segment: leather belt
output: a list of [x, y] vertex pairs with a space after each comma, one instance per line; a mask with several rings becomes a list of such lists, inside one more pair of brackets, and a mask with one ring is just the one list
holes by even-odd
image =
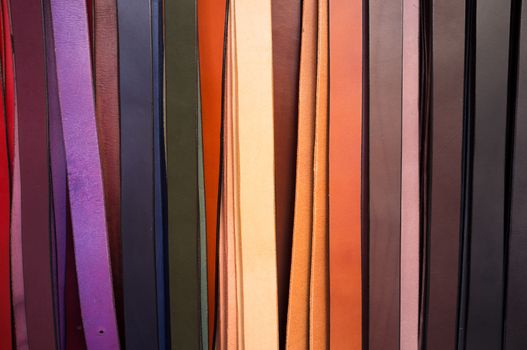
[[329, 251], [328, 188], [328, 125], [329, 121], [328, 98], [328, 78], [329, 74], [328, 65], [328, 41], [329, 37], [328, 18], [328, 0], [319, 0], [318, 5], [317, 67], [316, 80], [315, 115], [313, 163], [313, 199], [311, 256], [309, 291], [309, 349], [329, 349]]
[[275, 201], [274, 188], [274, 165], [272, 53], [271, 1], [233, 0], [232, 18], [235, 29], [236, 90], [235, 119], [235, 147], [234, 152], [239, 159], [236, 165], [239, 176], [239, 185], [235, 194], [239, 200], [237, 210], [239, 214], [241, 274], [242, 299], [240, 313], [242, 329], [240, 346], [250, 349], [256, 348], [279, 349], [276, 256]]
[[311, 256], [313, 212], [313, 164], [314, 156], [316, 99], [317, 77], [317, 64], [318, 2], [314, 0], [304, 0], [302, 7], [302, 27], [299, 78], [298, 117], [298, 128], [294, 219], [288, 310], [286, 348], [291, 349], [304, 349], [309, 347], [309, 315]]
[[16, 97], [18, 109], [18, 130], [21, 136], [19, 140], [21, 193], [21, 236], [24, 276], [24, 292], [26, 307], [28, 346], [37, 346], [41, 349], [55, 349], [57, 345], [53, 304], [53, 296], [50, 248], [51, 244], [50, 229], [50, 197], [48, 179], [49, 166], [48, 159], [45, 49], [41, 0], [11, 2], [11, 14], [13, 29], [14, 56], [17, 81], [16, 90]]
[[471, 10], [475, 12], [475, 60], [467, 64], [475, 64], [474, 78], [475, 84], [473, 92], [474, 104], [473, 114], [469, 115], [473, 120], [473, 147], [471, 183], [471, 204], [469, 215], [470, 225], [465, 233], [469, 238], [468, 256], [466, 261], [469, 273], [464, 277], [468, 286], [467, 293], [468, 301], [465, 305], [466, 319], [465, 324], [459, 326], [465, 328], [464, 347], [468, 349], [496, 349], [502, 346], [503, 297], [504, 285], [504, 227], [506, 193], [505, 187], [507, 107], [507, 95], [509, 52], [509, 37], [511, 1], [495, 1], [479, 0], [476, 8]]
[[226, 0], [198, 0], [197, 6], [199, 46], [199, 64], [201, 104], [201, 116], [203, 133], [204, 173], [205, 198], [206, 212], [207, 250], [206, 250], [208, 279], [207, 283], [208, 291], [208, 313], [209, 343], [212, 348], [212, 341], [216, 307], [216, 243], [218, 209], [220, 158], [220, 141], [222, 94], [222, 76], [226, 4]]
[[166, 188], [166, 165], [164, 123], [164, 48], [163, 44], [164, 36], [164, 0], [154, 0], [152, 4], [153, 76], [153, 96], [154, 118], [153, 124], [154, 130], [154, 167], [155, 229], [156, 275], [157, 309], [159, 340], [159, 349], [166, 349], [169, 340], [168, 327], [168, 318], [167, 305], [168, 307], [166, 268], [167, 252], [168, 246], [167, 241]]
[[124, 330], [126, 347], [134, 349], [157, 348], [158, 344], [155, 243], [154, 222], [154, 145], [153, 112], [152, 48], [151, 1], [140, 1], [132, 4], [128, 1], [118, 1], [120, 92], [121, 171], [121, 232], [123, 267], [123, 284]]
[[456, 325], [458, 298], [459, 266], [458, 252], [460, 247], [462, 169], [463, 92], [465, 13], [465, 3], [453, 0], [441, 2], [436, 2], [428, 8], [424, 4], [422, 10], [427, 19], [421, 19], [432, 26], [423, 31], [422, 37], [424, 41], [423, 50], [428, 56], [429, 72], [422, 72], [427, 75], [427, 87], [431, 92], [431, 96], [422, 96], [421, 104], [426, 104], [429, 110], [422, 115], [427, 121], [427, 132], [429, 136], [425, 147], [429, 150], [423, 151], [429, 162], [424, 168], [426, 180], [422, 185], [427, 197], [423, 199], [427, 214], [423, 224], [424, 269], [423, 284], [421, 345], [429, 349], [456, 348]]
[[69, 194], [73, 229], [75, 253], [83, 326], [88, 348], [101, 349], [113, 349], [119, 346], [112, 288], [102, 180], [95, 122], [87, 19], [85, 2], [81, 0], [73, 1], [51, 0], [51, 5], [56, 61], [58, 87], [64, 136], [64, 145], [67, 162]]
[[401, 224], [400, 279], [400, 348], [411, 350], [418, 350], [419, 290], [420, 244], [420, 224], [419, 151], [419, 0], [403, 0], [402, 87], [401, 176]]
[[[511, 172], [512, 178], [510, 196], [511, 203], [510, 220], [510, 228], [508, 248], [506, 302], [505, 307], [503, 349], [519, 349], [527, 347], [527, 339], [524, 330], [527, 325], [525, 314], [527, 310], [527, 305], [525, 301], [525, 296], [527, 292], [527, 284], [525, 278], [525, 268], [527, 260], [527, 242], [525, 234], [527, 225], [527, 221], [524, 215], [527, 191], [527, 184], [525, 176], [527, 169], [526, 155], [527, 109], [527, 4], [523, 3], [519, 8], [520, 2], [515, 1], [511, 10], [514, 32], [511, 32], [511, 43], [515, 44], [514, 51], [510, 52], [516, 55], [510, 63], [518, 65], [510, 70], [512, 81], [508, 82], [516, 85], [509, 85], [509, 103], [515, 113], [514, 133], [509, 135], [511, 144], [513, 148], [510, 150], [513, 161]], [[517, 82], [513, 79], [517, 73]]]
[[370, 54], [370, 69], [369, 84], [370, 88], [369, 153], [370, 187], [369, 288], [369, 346], [371, 350], [382, 349], [399, 349], [400, 323], [400, 277], [401, 183], [401, 143], [402, 75], [403, 1], [396, 1], [388, 3], [381, 1], [371, 1], [370, 6], [369, 26]]
[[293, 230], [297, 137], [300, 39], [301, 12], [302, 2], [295, 0], [272, 0], [273, 79], [274, 101], [274, 134], [275, 168], [276, 223], [278, 292], [280, 346], [285, 346], [290, 273]]
[[120, 144], [119, 125], [119, 96], [117, 12], [116, 0], [91, 0], [93, 7], [88, 5], [88, 13], [90, 20], [91, 37], [93, 46], [92, 59], [94, 75], [95, 110], [103, 179], [109, 242], [116, 311], [120, 334], [123, 335], [123, 299], [120, 218], [121, 213], [120, 202], [120, 159], [119, 148]]
[[198, 74], [197, 30], [196, 21], [196, 0], [166, 2], [165, 54], [166, 60], [166, 127], [167, 163], [168, 215], [169, 268], [171, 349], [196, 349], [203, 346], [201, 326], [200, 248], [198, 162]]

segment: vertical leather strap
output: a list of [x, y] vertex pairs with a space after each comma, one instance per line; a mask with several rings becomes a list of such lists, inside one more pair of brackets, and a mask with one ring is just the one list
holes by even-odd
[[203, 137], [205, 202], [206, 208], [208, 284], [208, 311], [209, 342], [212, 347], [212, 342], [216, 305], [216, 248], [217, 244], [216, 240], [218, 207], [218, 199], [220, 160], [220, 142], [222, 91], [222, 75], [226, 0], [198, 0], [197, 5], [199, 48], [199, 57], [200, 85]]
[[198, 64], [196, 6], [195, 0], [166, 2], [166, 39], [165, 43], [166, 61], [166, 121], [168, 212], [169, 273], [171, 349], [189, 348], [196, 349], [202, 347], [200, 295], [199, 226], [198, 173], [198, 141], [197, 137], [198, 119]]
[[14, 165], [15, 133], [14, 135], [15, 125], [15, 97], [14, 67], [13, 56], [12, 33], [12, 27], [9, 4], [9, 0], [2, 0], [1, 4], [2, 10], [2, 21], [3, 27], [2, 29], [4, 46], [2, 56], [2, 69], [4, 89], [5, 108], [7, 133], [7, 146], [9, 153], [9, 164], [11, 171], [13, 171]]
[[401, 239], [400, 322], [400, 347], [409, 350], [417, 350], [418, 346], [419, 292], [420, 241], [419, 162], [419, 25], [419, 5], [418, 0], [403, 0], [403, 33], [402, 84], [402, 99], [401, 186]]
[[331, 233], [329, 240], [330, 288], [330, 346], [335, 349], [361, 349], [363, 344], [362, 333], [362, 285], [363, 281], [361, 257], [361, 178], [362, 170], [361, 154], [362, 150], [363, 84], [363, 10], [362, 1], [335, 0], [329, 2], [329, 117], [330, 121], [329, 130], [329, 229]]
[[116, 0], [93, 0], [93, 8], [88, 7], [88, 13], [92, 12], [93, 24], [93, 32], [92, 36], [95, 104], [98, 140], [100, 152], [104, 190], [112, 272], [112, 280], [114, 288], [116, 313], [120, 332], [123, 333], [123, 299], [120, 218], [121, 213], [120, 202], [120, 159], [119, 148], [120, 144], [119, 125], [119, 97], [117, 11]]
[[309, 297], [309, 349], [329, 349], [329, 243], [328, 196], [328, 125], [329, 121], [328, 100], [328, 52], [329, 29], [328, 24], [328, 0], [320, 0], [318, 4], [317, 69], [316, 76], [315, 119], [313, 163], [313, 193], [312, 234]]
[[302, 29], [299, 76], [299, 85], [298, 128], [294, 220], [289, 293], [289, 299], [286, 346], [289, 349], [304, 349], [309, 347], [309, 314], [311, 258], [311, 251], [313, 227], [313, 169], [314, 153], [317, 74], [317, 62], [318, 2], [314, 0], [304, 0], [302, 10]]
[[16, 92], [18, 111], [19, 149], [20, 153], [21, 219], [23, 223], [21, 230], [24, 277], [24, 292], [26, 307], [28, 346], [32, 347], [37, 346], [41, 349], [55, 349], [57, 345], [53, 306], [50, 244], [50, 204], [48, 177], [49, 166], [48, 157], [45, 50], [43, 26], [43, 12], [41, 0], [30, 1], [14, 1], [10, 2], [13, 25], [13, 37], [17, 85]]
[[279, 319], [280, 346], [285, 346], [292, 245], [294, 213], [295, 179], [296, 167], [298, 104], [300, 40], [301, 26], [301, 12], [302, 2], [297, 0], [272, 0], [273, 75], [274, 109], [275, 183], [276, 206], [277, 262]]
[[258, 348], [275, 349], [279, 347], [276, 260], [275, 198], [274, 189], [274, 163], [272, 53], [271, 1], [233, 0], [233, 9], [232, 16], [235, 28], [237, 102], [235, 106], [237, 113], [234, 120], [237, 130], [235, 134], [236, 146], [235, 152], [238, 156], [237, 169], [239, 176], [239, 185], [237, 190], [240, 234], [242, 299], [241, 319], [243, 332], [241, 346], [248, 349]]
[[152, 44], [151, 1], [142, 1], [132, 4], [127, 1], [118, 1], [120, 91], [121, 185], [121, 232], [123, 267], [123, 297], [125, 336], [126, 347], [134, 349], [157, 348], [158, 344], [157, 311], [154, 218], [154, 141], [153, 116]]
[[430, 56], [430, 71], [429, 86], [432, 95], [425, 102], [430, 108], [429, 116], [423, 117], [429, 119], [427, 148], [426, 155], [430, 163], [427, 167], [427, 179], [423, 190], [427, 191], [428, 197], [425, 204], [428, 208], [427, 223], [424, 227], [425, 270], [423, 287], [422, 330], [422, 345], [430, 349], [455, 348], [459, 277], [459, 261], [462, 189], [462, 154], [464, 61], [465, 37], [465, 3], [453, 0], [434, 1], [432, 6], [422, 8], [431, 26], [423, 35], [426, 41], [424, 49]]
[[470, 226], [465, 234], [469, 235], [468, 276], [468, 303], [466, 307], [465, 344], [466, 349], [496, 349], [501, 347], [502, 341], [504, 275], [504, 251], [505, 187], [507, 103], [507, 95], [509, 52], [509, 33], [511, 9], [511, 1], [495, 1], [479, 0], [475, 12], [475, 73], [474, 102], [473, 129], [472, 190], [471, 197]]
[[370, 203], [369, 312], [369, 345], [371, 350], [382, 349], [399, 349], [400, 323], [400, 255], [401, 205], [401, 147], [402, 75], [403, 1], [395, 1], [388, 3], [381, 1], [371, 1], [370, 6], [370, 135]]
[[64, 136], [64, 145], [67, 162], [68, 182], [74, 241], [76, 263], [83, 323], [88, 348], [99, 349], [112, 349], [119, 346], [112, 288], [102, 179], [96, 129], [90, 57], [88, 27], [85, 2], [81, 0], [71, 1], [51, 0], [58, 87]]

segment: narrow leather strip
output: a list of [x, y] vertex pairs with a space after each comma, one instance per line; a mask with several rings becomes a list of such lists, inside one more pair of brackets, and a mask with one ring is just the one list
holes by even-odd
[[209, 341], [211, 348], [216, 307], [215, 303], [216, 277], [216, 241], [218, 206], [218, 197], [220, 162], [220, 141], [222, 94], [222, 77], [226, 0], [198, 0], [197, 5], [199, 48], [199, 63], [201, 106], [201, 114], [203, 133], [204, 172], [207, 237], [208, 307]]
[[313, 228], [313, 169], [315, 134], [316, 95], [317, 83], [317, 60], [318, 2], [314, 0], [304, 0], [302, 10], [302, 29], [299, 76], [298, 119], [297, 154], [293, 236], [289, 293], [289, 304], [287, 318], [287, 328], [286, 349], [304, 349], [309, 347], [309, 313], [311, 258], [311, 251]]
[[101, 161], [105, 200], [106, 213], [112, 270], [112, 280], [114, 288], [115, 304], [119, 329], [122, 336], [123, 332], [123, 298], [120, 217], [121, 212], [120, 203], [120, 159], [119, 148], [120, 144], [119, 125], [119, 84], [117, 14], [117, 7], [116, 0], [93, 0], [93, 8], [88, 7], [88, 14], [92, 13], [93, 22], [92, 33], [95, 105], [98, 139]]
[[167, 236], [166, 193], [166, 173], [164, 113], [165, 104], [164, 93], [164, 0], [154, 0], [152, 4], [153, 72], [153, 108], [154, 118], [153, 123], [154, 133], [153, 137], [154, 143], [154, 185], [155, 191], [154, 195], [155, 237], [156, 277], [157, 308], [159, 348], [166, 349], [169, 340], [168, 325], [168, 309], [167, 263]]
[[[427, 205], [428, 209], [427, 223], [424, 227], [426, 258], [423, 290], [424, 296], [422, 340], [422, 345], [430, 349], [456, 348], [456, 325], [459, 283], [459, 260], [461, 216], [462, 170], [462, 145], [464, 94], [463, 88], [465, 37], [465, 4], [456, 0], [435, 1], [427, 14], [432, 26], [427, 36], [431, 64], [430, 71], [430, 81], [431, 95], [428, 102], [430, 110], [429, 135], [427, 156], [429, 160], [427, 178], [424, 190], [428, 193]], [[422, 11], [426, 11], [423, 5]]]
[[15, 95], [14, 68], [13, 56], [12, 33], [12, 28], [10, 12], [8, 0], [2, 0], [1, 5], [2, 9], [3, 37], [4, 46], [2, 56], [2, 68], [4, 92], [7, 133], [7, 145], [9, 153], [9, 166], [12, 172], [13, 171], [14, 165], [15, 133]]
[[495, 1], [479, 0], [476, 9], [475, 77], [474, 104], [474, 144], [473, 155], [471, 225], [469, 229], [470, 244], [469, 253], [468, 297], [465, 342], [465, 349], [496, 349], [502, 346], [503, 301], [504, 281], [504, 230], [506, 143], [507, 95], [509, 52], [509, 35], [511, 8], [511, 1]]
[[90, 59], [88, 27], [85, 2], [81, 0], [71, 1], [51, 0], [51, 4], [58, 84], [67, 168], [76, 263], [83, 323], [88, 348], [101, 349], [111, 349], [119, 347], [111, 277], [103, 190], [96, 130]]
[[156, 276], [154, 218], [154, 131], [153, 124], [154, 112], [153, 107], [152, 48], [151, 1], [136, 2], [132, 5], [127, 1], [118, 1], [119, 59], [120, 116], [121, 162], [121, 226], [123, 289], [124, 332], [126, 347], [134, 349], [157, 348], [158, 344]]
[[[527, 180], [525, 176], [527, 172], [526, 152], [527, 120], [527, 3], [522, 3], [519, 9], [520, 2], [516, 2], [516, 6], [512, 9], [511, 14], [517, 19], [517, 23], [513, 22], [512, 25], [516, 25], [517, 45], [517, 71], [509, 71], [517, 74], [516, 96], [509, 89], [509, 93], [515, 110], [515, 121], [513, 138], [508, 142], [513, 142], [512, 154], [513, 158], [511, 198], [510, 227], [508, 246], [508, 262], [505, 316], [504, 321], [504, 335], [503, 349], [519, 349], [527, 347], [527, 338], [524, 331], [527, 324], [525, 317], [527, 306], [525, 296], [527, 292], [527, 285], [525, 277], [525, 268], [527, 260], [526, 219], [524, 214], [527, 202]], [[515, 39], [511, 36], [511, 42]]]
[[410, 350], [418, 350], [419, 289], [420, 240], [419, 165], [419, 28], [419, 0], [403, 0], [403, 27], [402, 98], [402, 123], [401, 188], [401, 255], [400, 306], [400, 348]]
[[166, 65], [166, 120], [168, 215], [169, 271], [171, 345], [172, 349], [196, 349], [202, 347], [201, 330], [199, 235], [198, 152], [197, 130], [198, 126], [198, 66], [196, 4], [195, 0], [186, 0], [166, 3], [166, 39], [165, 43]]
[[27, 336], [28, 346], [43, 349], [56, 349], [57, 343], [54, 317], [50, 244], [50, 200], [48, 171], [49, 171], [48, 155], [45, 51], [43, 17], [43, 11], [40, 0], [14, 1], [10, 3], [13, 28], [13, 38], [17, 84], [16, 95], [18, 110], [18, 129], [20, 134], [19, 145], [21, 192], [21, 236], [24, 277], [24, 294], [26, 306]]
[[370, 6], [370, 74], [369, 78], [370, 90], [370, 135], [370, 180], [370, 192], [369, 283], [369, 347], [373, 350], [380, 349], [387, 350], [400, 348], [400, 254], [401, 206], [401, 137], [402, 83], [403, 1], [396, 1], [388, 3], [381, 1], [371, 1]]
[[329, 251], [328, 180], [328, 125], [329, 121], [328, 96], [328, 41], [329, 37], [328, 18], [328, 0], [318, 0], [318, 18], [316, 92], [315, 123], [313, 173], [313, 203], [312, 234], [309, 297], [309, 349], [329, 349]]
[[280, 346], [285, 347], [289, 288], [293, 230], [296, 162], [298, 107], [299, 73], [299, 67], [301, 20], [301, 12], [302, 2], [297, 0], [272, 0], [273, 79], [274, 103], [275, 188], [276, 204], [276, 222], [278, 293]]
[[362, 125], [363, 109], [362, 105], [363, 93], [363, 13], [362, 0], [336, 0], [329, 3], [329, 117], [329, 224], [330, 237], [329, 241], [330, 295], [330, 345], [332, 349], [361, 349], [363, 344], [362, 333], [362, 285], [363, 281], [361, 257], [361, 177]]
[[233, 17], [235, 28], [237, 101], [235, 108], [237, 112], [234, 121], [237, 131], [235, 135], [236, 145], [235, 152], [238, 156], [237, 169], [239, 176], [239, 184], [236, 195], [239, 199], [238, 211], [239, 215], [241, 258], [241, 272], [240, 279], [243, 289], [241, 310], [243, 330], [240, 346], [249, 349], [279, 349], [277, 289], [274, 171], [273, 98], [271, 4], [270, 0], [256, 2], [249, 0], [233, 0]]

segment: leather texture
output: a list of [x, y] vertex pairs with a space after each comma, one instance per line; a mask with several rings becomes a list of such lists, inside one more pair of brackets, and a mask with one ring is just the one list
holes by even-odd
[[297, 154], [293, 237], [291, 259], [291, 264], [286, 346], [287, 349], [304, 349], [309, 347], [309, 316], [311, 255], [313, 227], [313, 171], [315, 131], [317, 68], [318, 2], [314, 0], [304, 0], [302, 10], [302, 27], [299, 78]]
[[370, 140], [369, 158], [370, 222], [369, 253], [369, 348], [373, 350], [380, 349], [387, 350], [400, 348], [400, 276], [401, 190], [401, 167], [402, 79], [403, 1], [395, 1], [388, 3], [381, 1], [371, 1], [369, 10], [370, 76], [369, 134]]
[[475, 72], [473, 130], [472, 188], [471, 199], [469, 235], [468, 287], [464, 341], [465, 349], [495, 349], [502, 347], [502, 337], [504, 277], [504, 260], [505, 188], [507, 101], [507, 94], [509, 62], [509, 37], [511, 1], [484, 1], [478, 1], [475, 11]]
[[429, 121], [429, 135], [427, 157], [430, 163], [427, 167], [427, 181], [423, 186], [428, 195], [426, 202], [428, 214], [425, 220], [423, 245], [426, 249], [424, 261], [424, 277], [422, 317], [422, 345], [430, 349], [455, 348], [458, 297], [459, 293], [459, 260], [461, 216], [462, 190], [462, 146], [464, 95], [463, 87], [465, 38], [465, 4], [459, 1], [434, 1], [428, 10], [423, 7], [421, 11], [430, 11], [428, 19], [432, 26], [426, 35], [426, 51], [430, 56], [430, 74], [429, 85], [432, 92], [428, 102], [430, 110], [426, 117]]
[[199, 65], [201, 104], [201, 115], [203, 134], [204, 174], [207, 244], [207, 270], [209, 343], [212, 348], [212, 341], [216, 307], [216, 263], [217, 247], [216, 236], [218, 228], [217, 218], [218, 214], [219, 179], [220, 165], [220, 138], [221, 122], [223, 58], [226, 4], [226, 0], [197, 0], [197, 6], [199, 49]]
[[[10, 6], [13, 29], [13, 42], [15, 66], [17, 83], [16, 88], [16, 97], [18, 112], [18, 130], [20, 134], [19, 145], [21, 202], [20, 207], [20, 219], [25, 223], [21, 228], [21, 248], [23, 265], [23, 284], [25, 304], [27, 332], [27, 346], [42, 349], [55, 349], [58, 345], [56, 335], [52, 288], [50, 220], [50, 190], [47, 176], [41, 176], [49, 172], [47, 124], [45, 50], [42, 2], [39, 0], [21, 2], [12, 0]], [[20, 339], [24, 345], [24, 340]]]
[[301, 12], [302, 2], [297, 0], [272, 0], [272, 21], [274, 118], [275, 183], [277, 260], [280, 346], [285, 346], [288, 303], [291, 261], [294, 213], [297, 135], [298, 109], [300, 37], [301, 33]]
[[363, 50], [363, 3], [359, 0], [336, 0], [329, 3], [329, 119], [329, 223], [330, 235], [329, 239], [330, 317], [330, 346], [334, 349], [361, 349], [363, 345], [362, 331], [363, 323], [362, 302], [363, 298], [362, 291], [364, 280], [361, 255], [362, 247], [361, 207], [362, 155], [363, 81], [364, 77]]
[[111, 277], [103, 188], [97, 139], [88, 28], [85, 2], [80, 0], [73, 1], [51, 0], [51, 4], [58, 84], [67, 168], [75, 254], [83, 326], [88, 348], [101, 349], [113, 349], [119, 347]]
[[117, 16], [117, 7], [116, 0], [92, 0], [92, 7], [88, 6], [88, 13], [93, 22], [91, 35], [92, 51], [92, 62], [94, 77], [95, 106], [98, 138], [104, 189], [107, 222], [112, 270], [112, 280], [114, 288], [115, 304], [120, 334], [123, 335], [123, 294], [120, 216], [121, 212], [120, 203], [120, 174], [119, 95], [119, 84]]
[[237, 190], [240, 232], [241, 261], [242, 307], [240, 311], [242, 326], [241, 347], [249, 349], [279, 349], [276, 259], [276, 233], [275, 222], [273, 94], [271, 3], [270, 0], [256, 2], [249, 0], [234, 0], [232, 16], [235, 28], [237, 102], [235, 106], [237, 112], [234, 122], [238, 131], [235, 134], [239, 185]]
[[199, 116], [198, 97], [198, 62], [197, 39], [196, 4], [193, 0], [166, 3], [165, 35], [166, 79], [166, 134], [167, 156], [168, 222], [170, 314], [171, 340], [171, 349], [197, 349], [203, 346], [201, 328], [201, 309], [200, 262], [199, 258], [200, 240], [198, 186], [198, 120]]

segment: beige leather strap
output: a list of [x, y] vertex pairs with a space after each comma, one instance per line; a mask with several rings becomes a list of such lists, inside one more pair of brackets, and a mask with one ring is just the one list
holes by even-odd
[[286, 349], [308, 349], [309, 329], [309, 286], [311, 266], [310, 262], [311, 258], [313, 199], [313, 158], [315, 130], [317, 72], [317, 19], [318, 15], [317, 0], [304, 0], [303, 5], [299, 82], [298, 128], [295, 201], [292, 251], [289, 294], [289, 303], [287, 324]]
[[240, 278], [243, 289], [242, 298], [241, 322], [243, 331], [240, 347], [248, 349], [278, 349], [277, 275], [276, 265], [274, 174], [273, 99], [271, 21], [271, 0], [232, 0], [234, 5], [232, 15], [235, 27], [237, 100], [235, 105], [236, 111], [234, 118], [238, 142], [234, 152], [238, 154], [237, 170], [239, 184], [238, 188], [241, 259], [241, 273]]
[[328, 0], [319, 0], [318, 5], [317, 75], [316, 88], [316, 114], [315, 127], [313, 197], [313, 227], [311, 261], [310, 290], [309, 339], [310, 349], [329, 349], [329, 238], [328, 215], [328, 121]]

